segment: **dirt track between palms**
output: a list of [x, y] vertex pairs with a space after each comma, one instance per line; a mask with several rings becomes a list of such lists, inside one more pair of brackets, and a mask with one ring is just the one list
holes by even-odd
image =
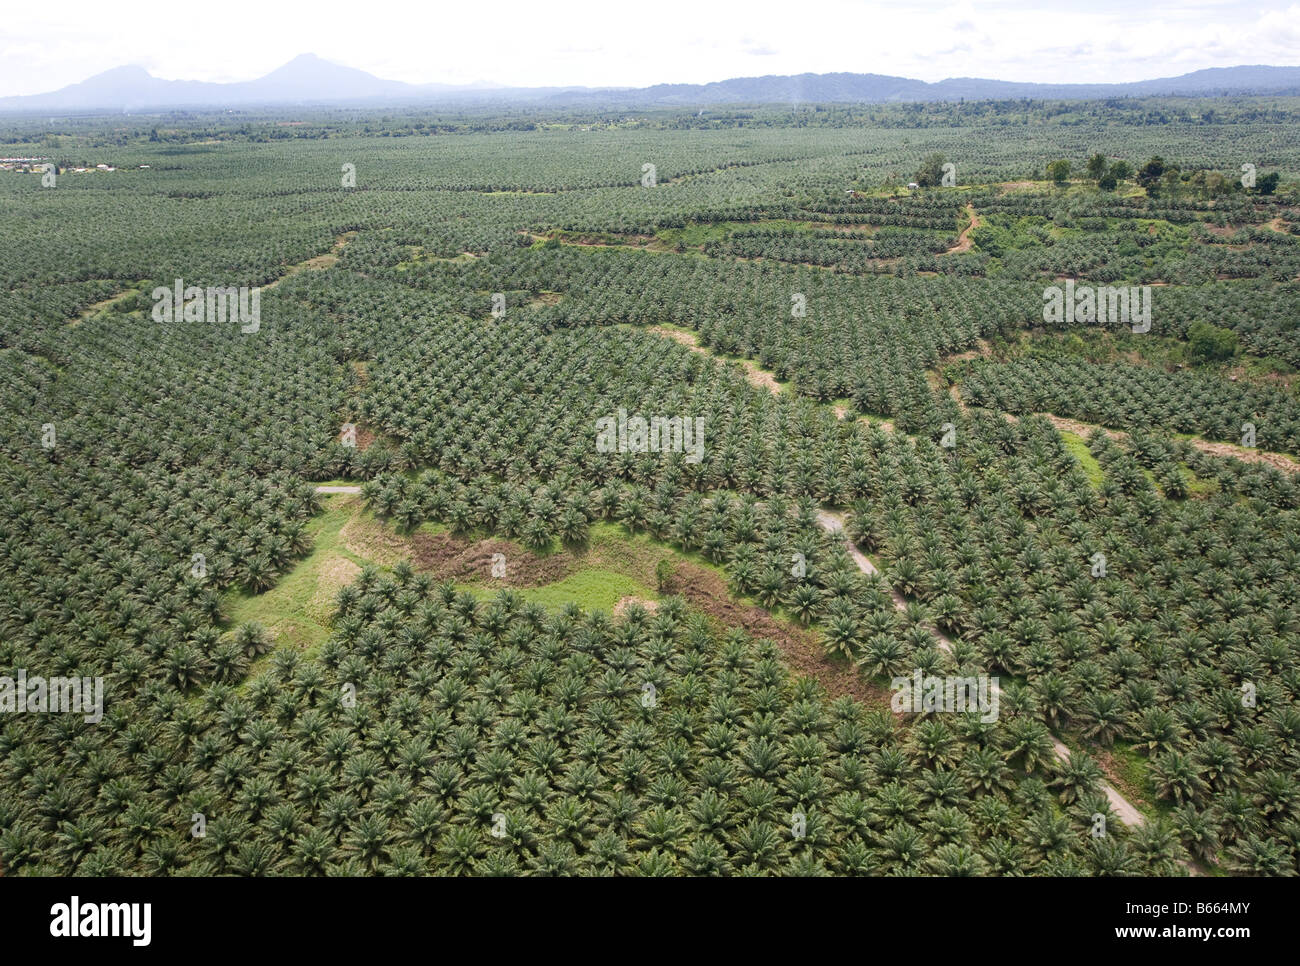
[[[828, 533], [842, 535], [845, 548], [861, 572], [869, 574], [880, 574], [879, 570], [856, 546], [844, 529], [844, 520], [842, 515], [828, 511], [818, 511], [818, 522]], [[1142, 826], [1145, 820], [1141, 812], [1129, 802], [1110, 784], [1103, 782], [1101, 787], [1117, 817], [1126, 825], [1132, 827]], [[1068, 761], [1071, 751], [1057, 736], [1052, 734], [1052, 741], [1055, 757], [1061, 761]], [[932, 625], [926, 624], [926, 628], [936, 636], [941, 649], [950, 654], [953, 650], [952, 640]], [[901, 611], [907, 607], [906, 601], [899, 592], [891, 588], [891, 592], [896, 608]]]
[[960, 233], [957, 244], [945, 252], [946, 255], [960, 254], [969, 251], [973, 244], [971, 233], [982, 224], [972, 205], [968, 204], [964, 209], [969, 217], [969, 222], [965, 229]]

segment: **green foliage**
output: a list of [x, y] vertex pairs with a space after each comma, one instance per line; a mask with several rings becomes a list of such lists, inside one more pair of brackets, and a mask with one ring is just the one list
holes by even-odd
[[1149, 190], [1158, 184], [1161, 178], [1166, 172], [1166, 165], [1164, 159], [1158, 156], [1154, 156], [1139, 168], [1136, 175], [1138, 183]]
[[925, 157], [916, 172], [913, 179], [920, 187], [935, 187], [941, 185], [943, 174], [943, 167], [946, 162], [945, 156], [940, 152], [933, 152]]
[[[6, 875], [209, 874], [1171, 874], [1184, 853], [1245, 873], [1294, 871], [1298, 495], [1293, 475], [1204, 452], [1177, 433], [1233, 441], [1250, 419], [1263, 449], [1297, 451], [1300, 421], [1293, 392], [1159, 359], [1092, 358], [1088, 332], [1071, 323], [1060, 357], [997, 353], [1042, 318], [1042, 289], [1059, 281], [1161, 282], [1155, 337], [1173, 343], [1208, 318], [1251, 354], [1297, 365], [1297, 250], [1287, 198], [1219, 189], [1242, 155], [1297, 165], [1292, 103], [1243, 99], [1206, 124], [1191, 99], [1061, 106], [1004, 103], [735, 110], [705, 120], [677, 110], [632, 117], [312, 113], [292, 128], [272, 116], [67, 119], [51, 135], [63, 160], [110, 155], [114, 174], [64, 175], [51, 193], [20, 173], [0, 172], [0, 202], [13, 229], [0, 236], [0, 400], [17, 421], [0, 444], [0, 673], [103, 675], [106, 716], [6, 714], [0, 738], [0, 862]], [[651, 590], [603, 565], [484, 600], [482, 537], [581, 556], [607, 534], [710, 564], [689, 592], [721, 617], [671, 599], [616, 619], [595, 606]], [[789, 674], [793, 630], [837, 655], [836, 675], [986, 670], [1004, 676], [1002, 716], [986, 724], [958, 715], [892, 716]], [[1173, 838], [1117, 827], [1100, 848], [1077, 815], [1101, 794], [1087, 759], [1056, 765], [1051, 735], [1136, 748], [1123, 773], [1175, 810]], [[1149, 172], [1149, 194], [1007, 185], [1047, 159], [1084, 154], [1175, 157], [1184, 170]], [[150, 292], [174, 283], [263, 286], [261, 326], [152, 322]], [[620, 411], [705, 418], [703, 453], [601, 452], [593, 424]], [[365, 505], [420, 551], [402, 563], [385, 528], [369, 551], [311, 490], [321, 480], [362, 480]], [[864, 192], [959, 150], [962, 191]], [[772, 619], [776, 643], [736, 633], [718, 572], [735, 592], [806, 627]], [[882, 573], [866, 575], [817, 518], [830, 507]], [[1112, 425], [1124, 438], [1063, 436], [1039, 411]], [[48, 123], [5, 121], [12, 155], [46, 140]], [[950, 254], [969, 204], [981, 220], [972, 251]], [[356, 157], [359, 189], [341, 189], [335, 172]], [[640, 159], [654, 159], [659, 185], [640, 185]], [[356, 448], [339, 442], [344, 422], [365, 428]], [[207, 837], [188, 834], [194, 811], [208, 815]]]
[[[1238, 443], [1243, 421], [1256, 421], [1259, 446], [1277, 451], [1300, 453], [1300, 404], [1292, 394], [1278, 387], [1231, 381], [1214, 372], [1171, 371], [1117, 361], [1082, 366], [1075, 360], [1033, 357], [1005, 362], [968, 362], [962, 385], [979, 405], [1015, 413], [1045, 412], [1125, 430], [1136, 425], [1198, 435], [1208, 439]], [[1256, 413], [1268, 413], [1267, 418], [1255, 418]]]
[[655, 575], [657, 588], [660, 593], [665, 593], [669, 591], [672, 583], [674, 568], [673, 561], [669, 558], [664, 558], [657, 563], [655, 569]]
[[1233, 357], [1239, 350], [1238, 337], [1232, 330], [1219, 327], [1206, 322], [1196, 321], [1188, 327], [1187, 336], [1193, 359], [1198, 362], [1219, 361]]
[[1063, 184], [1068, 180], [1071, 170], [1071, 166], [1068, 160], [1061, 159], [1047, 163], [1046, 172], [1048, 179], [1057, 184]]

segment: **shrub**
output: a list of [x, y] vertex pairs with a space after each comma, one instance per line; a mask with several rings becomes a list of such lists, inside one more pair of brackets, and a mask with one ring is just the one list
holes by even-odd
[[1198, 363], [1202, 362], [1223, 360], [1234, 356], [1238, 350], [1238, 337], [1234, 331], [1203, 322], [1193, 322], [1188, 329], [1188, 340], [1193, 360]]

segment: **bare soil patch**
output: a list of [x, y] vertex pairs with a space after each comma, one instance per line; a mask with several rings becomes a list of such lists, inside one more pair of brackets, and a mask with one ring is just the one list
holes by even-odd
[[[1112, 785], [1122, 789], [1127, 801], [1148, 806], [1152, 804], [1140, 791], [1120, 778], [1121, 769], [1112, 752], [1108, 749], [1098, 748], [1089, 752]], [[1126, 820], [1126, 824], [1131, 824]]]
[[[475, 540], [446, 533], [430, 534], [417, 532], [406, 539], [418, 568], [427, 571], [439, 580], [482, 581], [499, 582], [502, 586], [527, 587], [546, 585], [562, 579], [577, 567], [578, 562], [573, 553], [567, 551], [541, 556], [528, 552], [512, 542], [495, 538]], [[503, 577], [493, 577], [494, 558], [505, 561]]]
[[339, 256], [333, 252], [329, 252], [309, 259], [301, 263], [297, 266], [299, 270], [319, 270], [327, 268], [337, 263]]
[[[681, 594], [693, 608], [709, 615], [727, 627], [743, 629], [750, 636], [774, 640], [792, 672], [816, 679], [832, 697], [848, 694], [864, 702], [888, 704], [890, 694], [864, 678], [853, 663], [828, 658], [814, 633], [778, 619], [762, 607], [735, 601], [724, 579], [709, 569], [687, 561], [675, 560], [672, 575], [664, 588], [667, 593]], [[586, 550], [568, 550], [540, 557], [508, 541], [497, 539], [476, 540], [445, 534], [416, 533], [404, 539], [395, 538], [412, 551], [414, 565], [439, 579], [483, 581], [490, 578], [494, 553], [504, 554], [506, 564], [504, 576], [494, 581], [506, 586], [523, 587], [546, 585], [562, 579], [580, 566], [591, 563]], [[633, 574], [647, 580], [654, 561], [663, 557], [662, 551], [634, 551]], [[653, 612], [658, 603], [629, 595], [618, 600], [613, 615], [620, 618], [634, 602]]]
[[632, 606], [638, 605], [647, 612], [652, 613], [658, 609], [659, 602], [635, 596], [624, 596], [617, 601], [613, 610], [613, 617], [622, 618]]
[[965, 402], [961, 397], [959, 387], [956, 383], [949, 386], [948, 393], [963, 414], [968, 413], [968, 408]]
[[377, 438], [377, 434], [362, 423], [356, 423], [356, 449], [363, 452], [369, 448], [374, 443]]
[[724, 580], [712, 572], [691, 563], [679, 563], [670, 579], [668, 589], [683, 596], [693, 607], [710, 615], [726, 626], [741, 628], [753, 637], [770, 639], [777, 644], [788, 666], [796, 673], [817, 680], [831, 697], [849, 695], [865, 703], [888, 704], [891, 693], [872, 685], [850, 661], [828, 659], [814, 633], [782, 623], [758, 606], [739, 603], [732, 599]]
[[773, 373], [759, 367], [757, 363], [750, 360], [741, 360], [742, 367], [746, 370], [747, 378], [751, 385], [765, 389], [774, 394], [779, 394], [782, 390]]
[[988, 355], [991, 350], [985, 343], [980, 348], [965, 351], [946, 356], [940, 360], [941, 364], [968, 361]]
[[966, 228], [960, 233], [957, 244], [944, 253], [950, 255], [963, 253], [970, 250], [973, 244], [970, 236], [972, 231], [980, 226], [982, 222], [974, 210], [972, 205], [968, 204], [965, 208], [970, 220]]
[[1120, 431], [1113, 430], [1093, 424], [1057, 416], [1047, 413], [1038, 414], [1049, 421], [1058, 430], [1072, 433], [1086, 439], [1095, 431], [1100, 431], [1111, 439], [1120, 440], [1127, 439], [1127, 434]]
[[694, 333], [671, 329], [659, 326], [651, 326], [647, 331], [659, 336], [671, 339], [687, 347], [692, 351], [704, 354], [709, 354], [707, 350], [699, 345], [697, 337]]
[[1290, 457], [1280, 454], [1252, 449], [1225, 443], [1193, 439], [1192, 444], [1203, 452], [1212, 455], [1232, 457], [1247, 463], [1262, 463], [1292, 474], [1300, 472], [1300, 464]]

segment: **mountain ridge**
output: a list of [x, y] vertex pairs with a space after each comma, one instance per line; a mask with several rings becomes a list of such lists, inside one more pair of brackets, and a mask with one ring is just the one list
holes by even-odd
[[836, 72], [732, 78], [703, 84], [662, 83], [643, 88], [560, 86], [530, 88], [483, 85], [413, 84], [382, 79], [362, 70], [331, 62], [311, 54], [302, 54], [254, 80], [225, 83], [155, 78], [139, 65], [121, 65], [52, 92], [0, 98], [0, 112], [123, 111], [176, 108], [224, 108], [279, 104], [509, 102], [585, 106], [658, 107], [774, 103], [871, 103], [1009, 99], [1085, 99], [1151, 96], [1222, 96], [1256, 94], [1300, 94], [1300, 67], [1253, 65], [1204, 69], [1177, 76], [1111, 84], [1044, 83], [961, 77], [932, 82], [875, 73]]

